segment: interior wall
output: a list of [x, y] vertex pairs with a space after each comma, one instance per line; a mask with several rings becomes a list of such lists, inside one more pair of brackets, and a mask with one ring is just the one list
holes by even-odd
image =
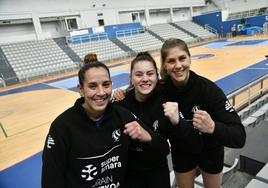
[[171, 20], [170, 13], [168, 12], [152, 13], [150, 11], [150, 25], [165, 23], [167, 23], [171, 22]]
[[177, 9], [179, 10], [173, 9], [173, 22], [188, 20], [191, 20], [191, 15], [190, 8], [186, 8], [182, 9]]
[[268, 7], [268, 1], [266, 0], [257, 0], [259, 1], [253, 0], [223, 0], [212, 0], [216, 3], [215, 4], [219, 6], [219, 8], [224, 9], [228, 9], [230, 13], [237, 12], [245, 11], [247, 10], [256, 9], [264, 7]]
[[141, 12], [143, 13], [140, 13], [140, 22], [142, 26], [147, 26], [147, 22], [146, 19], [145, 12]]
[[58, 21], [52, 21], [54, 22], [49, 22], [41, 23], [42, 30], [44, 38], [46, 39], [53, 38], [64, 37], [66, 34], [65, 29], [63, 23], [64, 22]]
[[128, 12], [123, 12], [119, 13], [119, 23], [121, 24], [128, 23], [132, 23], [133, 22], [132, 18], [132, 14]]
[[28, 12], [52, 12], [65, 11], [86, 10], [109, 9], [118, 9], [119, 6], [121, 10], [122, 9], [127, 8], [141, 7], [145, 8], [146, 7], [154, 8], [155, 7], [169, 7], [178, 5], [179, 6], [205, 5], [205, 0], [164, 0], [166, 1], [158, 0], [134, 0], [136, 1], [128, 0], [22, 0], [24, 1], [18, 0], [0, 0], [0, 12], [4, 13], [7, 12], [11, 13]]
[[80, 12], [81, 24], [81, 28], [97, 27], [98, 25], [98, 21], [97, 17], [98, 11], [82, 11]]
[[[0, 0], [0, 20], [4, 20], [32, 18], [34, 15], [40, 19], [47, 17], [77, 17], [78, 24], [81, 29], [86, 28], [97, 27], [99, 26], [98, 19], [98, 13], [102, 13], [105, 26], [128, 23], [132, 23], [132, 18], [131, 14], [119, 14], [119, 12], [133, 11], [149, 9], [166, 9], [168, 10], [172, 7], [188, 7], [193, 5], [200, 6], [205, 6], [205, 0], [191, 0], [187, 1], [181, 0], [168, 0], [164, 1], [160, 0], [137, 0], [133, 1], [127, 0], [63, 0], [26, 0], [22, 1], [18, 0]], [[9, 39], [20, 41], [25, 40], [36, 40], [36, 34], [33, 26], [29, 27], [29, 25], [22, 26], [18, 24], [15, 28], [14, 25], [4, 25], [0, 26], [5, 34], [1, 34], [1, 40], [10, 41]], [[65, 32], [64, 27], [60, 27], [55, 20], [55, 22], [41, 23], [43, 33], [38, 33], [38, 36], [44, 36], [44, 38], [51, 38], [63, 36]], [[150, 13], [149, 23], [150, 25], [170, 22], [171, 20], [169, 11], [165, 12], [155, 13]], [[146, 26], [147, 24], [145, 14], [141, 12], [140, 17], [141, 25]], [[175, 13], [176, 20], [180, 20], [180, 14]], [[8, 28], [12, 30], [11, 32], [7, 32]], [[7, 40], [3, 38], [8, 38]], [[18, 31], [14, 30], [18, 29]]]
[[36, 40], [36, 36], [33, 24], [23, 24], [18, 25], [0, 25], [0, 34], [1, 32], [0, 39], [0, 43], [8, 43], [25, 41], [32, 40]]

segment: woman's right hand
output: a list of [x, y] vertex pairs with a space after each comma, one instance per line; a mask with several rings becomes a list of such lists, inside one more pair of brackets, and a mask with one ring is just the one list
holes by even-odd
[[178, 103], [176, 102], [167, 102], [163, 104], [162, 103], [164, 114], [170, 121], [173, 125], [177, 125], [178, 124], [180, 119], [179, 114], [179, 110]]
[[136, 121], [134, 121], [127, 123], [125, 126], [125, 128], [124, 133], [128, 135], [134, 140], [139, 140], [141, 142], [150, 142], [152, 139], [151, 135]]
[[126, 94], [126, 90], [120, 89], [118, 89], [114, 91], [112, 97], [113, 100], [123, 100], [124, 99]]

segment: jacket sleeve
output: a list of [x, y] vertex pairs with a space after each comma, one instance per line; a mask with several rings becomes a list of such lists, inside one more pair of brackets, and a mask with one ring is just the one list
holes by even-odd
[[57, 130], [57, 125], [52, 123], [52, 125], [46, 139], [43, 151], [42, 160], [43, 160], [42, 171], [42, 188], [53, 188], [66, 187], [64, 181], [64, 177], [66, 162], [66, 146], [62, 137]]
[[215, 123], [215, 128], [213, 134], [214, 137], [223, 145], [227, 147], [234, 148], [240, 148], [244, 146], [246, 139], [246, 134], [245, 129], [238, 115], [235, 110], [230, 103], [227, 98], [224, 94], [222, 90], [215, 85], [212, 85], [212, 87], [208, 93], [210, 93], [209, 97], [207, 101], [210, 105], [209, 106], [209, 112], [208, 112]]
[[143, 123], [144, 122], [138, 121], [141, 126], [150, 134], [152, 138], [151, 142], [145, 143], [140, 143], [140, 144], [145, 151], [152, 152], [156, 152], [158, 154], [165, 156], [169, 154], [170, 149], [166, 138], [162, 135], [158, 133], [154, 132]]
[[148, 126], [141, 121], [136, 116], [126, 109], [120, 106], [120, 108], [124, 109], [123, 122], [124, 125], [132, 121], [136, 121], [150, 134], [152, 138], [151, 142], [140, 142], [135, 140], [131, 140], [130, 143], [131, 147], [133, 148], [137, 148], [141, 149], [146, 152], [155, 152], [159, 154], [160, 150], [162, 152], [160, 153], [166, 156], [169, 152], [169, 146], [167, 140], [167, 138], [165, 138], [161, 135], [152, 131]]

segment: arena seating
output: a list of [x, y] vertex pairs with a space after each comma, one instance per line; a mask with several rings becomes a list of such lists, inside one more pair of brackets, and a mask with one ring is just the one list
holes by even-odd
[[268, 183], [268, 163], [266, 163], [266, 165], [257, 173], [256, 178], [257, 179], [264, 182]]
[[257, 125], [260, 121], [264, 120], [268, 115], [268, 96], [266, 95], [249, 105], [238, 113], [241, 119], [243, 124], [245, 127], [249, 126], [253, 127]]
[[149, 32], [144, 32], [144, 33], [133, 35], [132, 36], [120, 37], [118, 39], [133, 50], [134, 51], [138, 53], [138, 52], [145, 51], [157, 50], [161, 48], [162, 44], [162, 42], [153, 36], [148, 33]]
[[124, 57], [127, 55], [124, 51], [111, 41], [108, 38], [107, 40], [103, 40], [88, 42], [76, 44], [69, 44], [69, 45], [78, 56], [82, 59], [83, 59], [86, 54], [91, 53], [96, 53], [100, 61], [106, 61], [122, 57]]
[[268, 186], [268, 184], [264, 182], [254, 179], [253, 178], [245, 188], [267, 188]]
[[263, 188], [268, 187], [268, 163], [266, 163], [266, 164], [257, 174], [255, 178], [250, 181], [246, 187], [247, 188]]
[[[47, 40], [31, 41], [6, 44], [1, 45], [2, 51], [14, 71], [19, 82], [23, 82], [50, 75], [76, 69], [79, 65], [79, 62], [72, 60], [67, 52], [63, 51], [56, 42], [52, 38]], [[74, 44], [69, 43], [68, 45], [73, 52], [80, 58], [83, 59], [86, 54], [91, 53], [96, 53], [100, 61], [108, 61], [129, 56], [135, 52], [159, 50], [163, 43], [160, 39], [155, 37], [151, 33], [155, 34], [165, 39], [172, 37], [178, 37], [188, 42], [193, 42], [195, 39], [188, 34], [169, 24], [160, 24], [149, 27], [151, 32], [144, 31], [134, 35], [120, 37], [116, 38], [129, 48], [130, 51], [123, 49], [115, 42], [107, 38], [103, 40], [93, 41]], [[3, 88], [6, 85], [1, 84]]]
[[162, 23], [164, 24], [158, 24], [149, 26], [148, 29], [155, 33], [159, 36], [165, 39], [172, 38], [179, 38], [187, 42], [192, 42], [196, 40], [191, 36], [182, 31], [167, 23]]
[[195, 23], [191, 21], [181, 21], [179, 22], [175, 22], [175, 24], [190, 32], [195, 34], [196, 35], [200, 38], [205, 39], [209, 38], [216, 37], [216, 34], [213, 33], [208, 31], [202, 27]]
[[[225, 166], [224, 167], [222, 173], [223, 171], [223, 175], [222, 184], [223, 184], [232, 176], [237, 169], [239, 161], [238, 157], [237, 159], [236, 157], [235, 159], [232, 166], [231, 167]], [[200, 175], [196, 177], [195, 182], [197, 184], [201, 186], [204, 186], [203, 181], [202, 175], [200, 173]]]
[[74, 69], [77, 65], [71, 61], [71, 60], [59, 47], [53, 40], [49, 39], [50, 40], [33, 41], [16, 43], [8, 44], [1, 45], [2, 50], [10, 64], [11, 65], [20, 81], [28, 81], [32, 79], [46, 75], [51, 74], [58, 72], [63, 72], [69, 69]]
[[[245, 145], [241, 153], [240, 154], [240, 170], [254, 176], [259, 172], [268, 161], [268, 152], [267, 154], [268, 148], [267, 140], [268, 134], [268, 121], [262, 121], [254, 127], [252, 128], [251, 126], [251, 131], [247, 131], [247, 140]], [[247, 126], [246, 129], [248, 129]]]

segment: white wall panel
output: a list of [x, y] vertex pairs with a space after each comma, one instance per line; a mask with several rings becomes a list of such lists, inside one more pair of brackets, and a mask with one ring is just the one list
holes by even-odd
[[36, 40], [36, 36], [33, 24], [25, 24], [23, 25], [16, 25], [0, 26], [0, 31], [1, 35], [0, 36], [0, 43], [7, 43], [18, 42], [23, 41]]
[[[99, 26], [97, 13], [103, 13], [102, 19], [104, 20], [105, 25], [110, 25], [126, 23], [132, 23], [132, 18], [130, 12], [134, 12], [143, 10], [162, 9], [168, 9], [176, 7], [203, 6], [205, 5], [205, 0], [161, 0], [83, 0], [12, 0], [0, 0], [0, 20], [31, 19], [32, 15], [36, 15], [36, 19], [48, 18], [65, 17], [77, 17], [80, 28], [86, 28]], [[26, 40], [36, 40], [36, 33], [33, 27], [30, 27], [31, 32], [25, 32], [25, 28], [28, 28], [27, 24], [21, 24], [16, 27], [18, 30], [17, 34], [10, 32], [6, 34], [6, 38], [11, 38], [15, 36], [15, 41], [17, 37], [17, 41]], [[38, 36], [42, 36], [45, 38], [62, 36], [63, 32], [58, 30], [58, 25], [54, 23], [47, 23], [45, 24], [41, 23], [43, 31], [37, 32]], [[169, 12], [152, 13], [148, 19], [150, 25], [154, 24], [170, 22], [171, 20]], [[145, 26], [147, 25], [146, 19], [143, 12], [140, 16], [141, 24]], [[6, 31], [14, 27], [11, 25], [0, 25], [1, 29]], [[120, 14], [124, 11], [128, 11], [130, 14]], [[2, 32], [0, 38], [3, 39], [3, 35]]]
[[112, 25], [119, 24], [119, 19], [117, 11], [113, 9], [114, 10], [104, 10], [103, 13], [103, 18], [106, 26], [107, 25]]
[[180, 10], [173, 9], [173, 22], [181, 21], [186, 20], [191, 20], [191, 15], [190, 10], [189, 8], [185, 8], [183, 9], [178, 9]]
[[132, 23], [132, 14], [130, 13], [119, 13], [119, 23], [121, 24], [128, 23]]
[[69, 12], [80, 10], [86, 10], [109, 9], [125, 9], [123, 8], [131, 9], [135, 7], [140, 7], [144, 8], [146, 7], [150, 8], [180, 6], [188, 6], [197, 5], [201, 6], [204, 5], [204, 0], [164, 0], [166, 1], [158, 0], [134, 0], [136, 1], [130, 0], [22, 0], [0, 0], [0, 13], [8, 13], [35, 12], [39, 13], [48, 12], [71, 11]]
[[166, 23], [171, 22], [171, 18], [169, 12], [162, 12], [160, 13], [150, 13], [150, 25], [158, 24], [162, 23]]
[[98, 25], [97, 13], [99, 12], [96, 11], [82, 11], [80, 12], [81, 22], [81, 28], [97, 27]]
[[54, 38], [62, 37], [65, 36], [65, 32], [63, 27], [61, 23], [58, 21], [59, 22], [54, 21], [56, 22], [51, 22], [41, 23], [42, 31], [43, 31], [43, 35], [45, 39]]

